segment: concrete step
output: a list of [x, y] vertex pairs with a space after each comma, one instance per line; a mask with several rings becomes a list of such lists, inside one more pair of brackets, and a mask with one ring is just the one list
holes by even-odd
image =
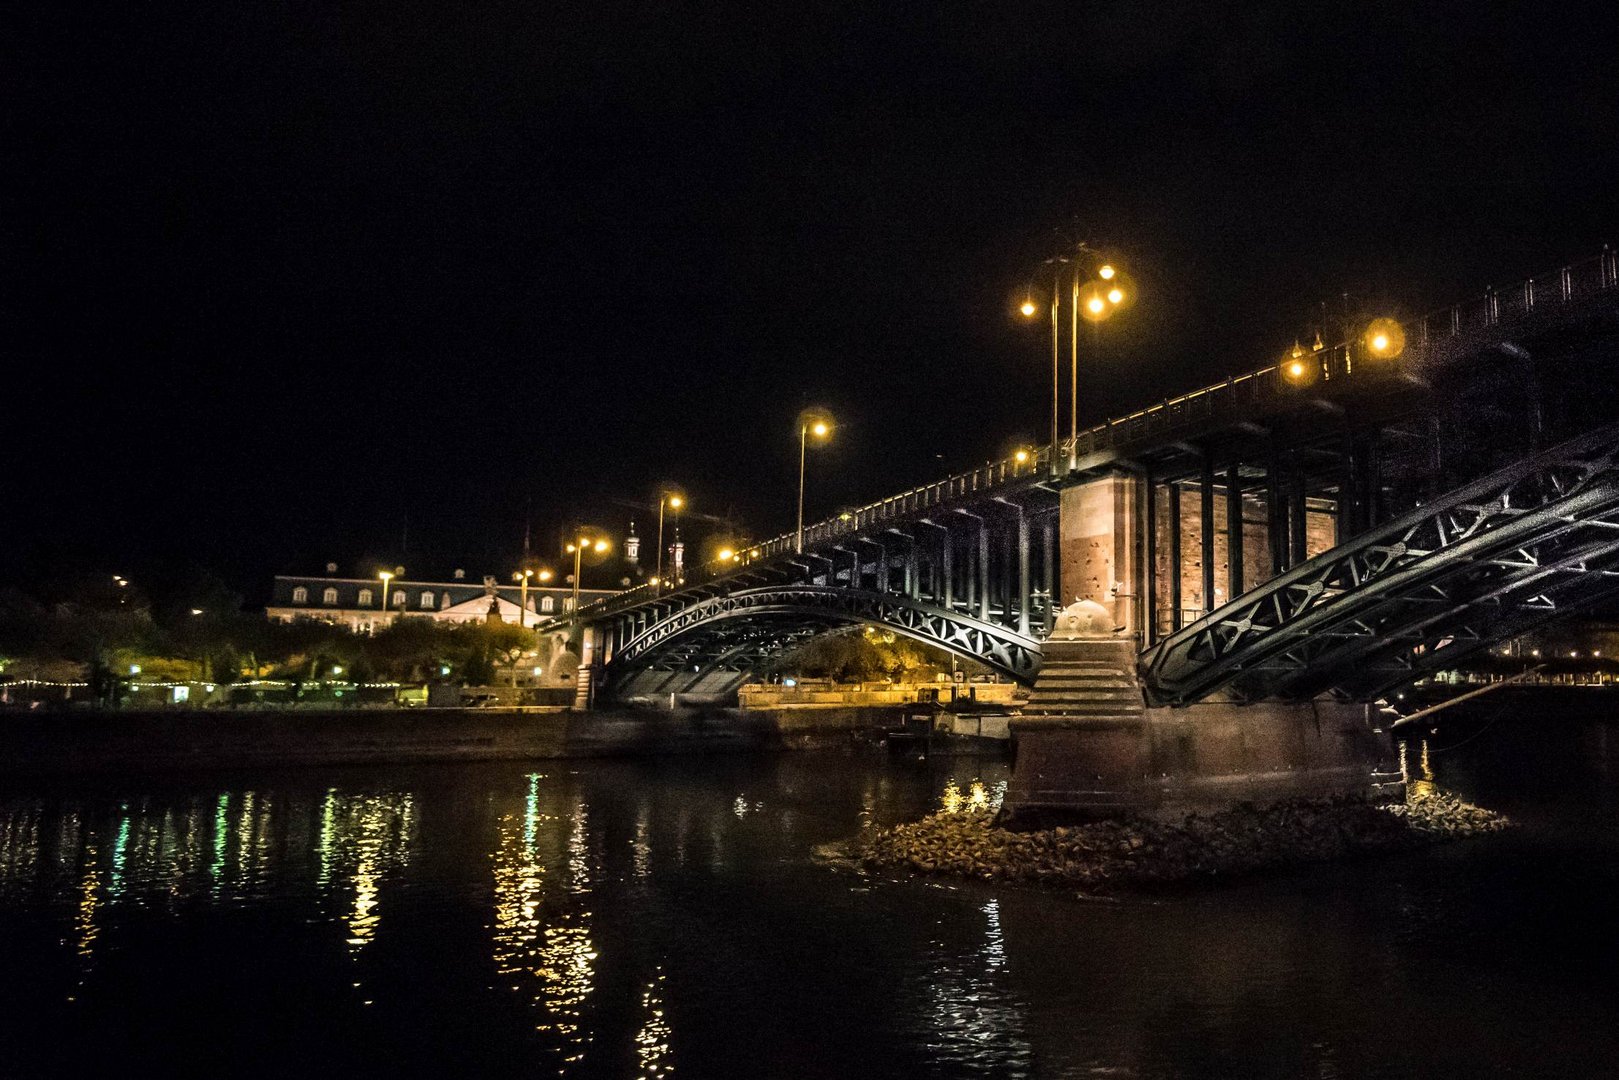
[[1048, 676], [1042, 674], [1035, 684], [1039, 686], [1073, 686], [1134, 688], [1139, 685], [1136, 681], [1119, 676], [1072, 676], [1068, 675]]
[[1061, 708], [1042, 708], [1030, 706], [1022, 710], [1023, 715], [1036, 716], [1091, 718], [1137, 718], [1143, 715], [1143, 709], [1105, 708], [1092, 708], [1081, 706]]

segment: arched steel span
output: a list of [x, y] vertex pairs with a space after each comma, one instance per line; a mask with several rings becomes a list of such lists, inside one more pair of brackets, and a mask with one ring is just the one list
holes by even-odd
[[[658, 688], [664, 692], [707, 680], [736, 684], [791, 645], [838, 627], [864, 623], [884, 626], [912, 639], [973, 659], [1014, 680], [1031, 683], [1041, 664], [1040, 642], [1007, 628], [901, 595], [856, 589], [802, 584], [761, 587], [713, 596], [688, 605], [617, 647], [604, 669], [608, 689], [621, 688], [642, 671], [667, 671], [671, 678]], [[734, 679], [714, 679], [726, 672]]]
[[1182, 706], [1224, 689], [1243, 702], [1272, 697], [1306, 698], [1327, 689], [1356, 700], [1372, 700], [1422, 675], [1449, 666], [1467, 654], [1619, 593], [1619, 423], [1514, 464], [1296, 566], [1165, 639], [1143, 656], [1140, 664], [1149, 701]]

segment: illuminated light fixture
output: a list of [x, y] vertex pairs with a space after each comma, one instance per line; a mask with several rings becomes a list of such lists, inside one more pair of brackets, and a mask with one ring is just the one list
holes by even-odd
[[1098, 276], [1104, 280], [1111, 280], [1116, 276], [1117, 270], [1110, 264], [1104, 263], [1098, 270]]
[[129, 667], [129, 674], [133, 676], [141, 674], [143, 668], [138, 664], [131, 664]]
[[1025, 299], [1019, 309], [1020, 313], [1027, 318], [1033, 317], [1037, 312], [1037, 307], [1031, 299]]
[[1087, 308], [1093, 313], [1100, 313], [1106, 308], [1103, 299], [1098, 296], [1093, 296], [1087, 302]]
[[1295, 360], [1301, 358], [1304, 354], [1303, 349], [1297, 338], [1290, 354]]
[[1392, 358], [1401, 354], [1405, 346], [1405, 335], [1403, 329], [1397, 321], [1389, 318], [1377, 318], [1368, 325], [1364, 338], [1367, 350], [1374, 356], [1380, 358]]
[[668, 505], [674, 509], [680, 509], [683, 505], [683, 498], [679, 495], [671, 495], [668, 500]]
[[1303, 377], [1306, 371], [1305, 365], [1300, 360], [1294, 360], [1287, 365], [1286, 372], [1289, 377], [1294, 379], [1298, 379]]
[[334, 665], [331, 670], [332, 674], [335, 676], [340, 676], [343, 672], [342, 666], [338, 665]]
[[1025, 449], [1019, 448], [1014, 455], [1014, 459], [1020, 464], [1027, 462], [1029, 458], [1029, 452]]
[[1107, 300], [1111, 303], [1116, 305], [1122, 302], [1125, 294], [1120, 288], [1114, 287], [1107, 292]]
[[725, 562], [733, 560], [736, 556], [734, 551], [729, 548], [722, 548], [718, 553], [718, 561]]
[[441, 665], [439, 669], [439, 674], [442, 676], [448, 676], [451, 672], [451, 668], [447, 665]]
[[818, 437], [825, 437], [830, 429], [826, 421], [818, 420], [811, 426], [811, 433]]
[[598, 539], [593, 546], [596, 553], [605, 553], [609, 547], [608, 542], [604, 539]]
[[1321, 334], [1318, 330], [1315, 335], [1312, 350], [1316, 352], [1320, 352], [1325, 348]]

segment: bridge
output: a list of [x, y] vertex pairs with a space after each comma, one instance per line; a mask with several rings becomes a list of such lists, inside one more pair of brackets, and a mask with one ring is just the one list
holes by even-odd
[[1126, 659], [1115, 664], [1147, 709], [1372, 700], [1465, 656], [1619, 592], [1619, 405], [1612, 387], [1619, 354], [1619, 257], [1609, 251], [1390, 328], [1403, 350], [1356, 335], [1329, 346], [1298, 347], [1275, 363], [1107, 421], [1056, 445], [1047, 445], [835, 516], [738, 552], [736, 561], [671, 591], [643, 586], [582, 609], [587, 666], [604, 698], [724, 697], [799, 642], [842, 625], [877, 624], [1033, 685], [1049, 662], [1059, 610], [1082, 600]]

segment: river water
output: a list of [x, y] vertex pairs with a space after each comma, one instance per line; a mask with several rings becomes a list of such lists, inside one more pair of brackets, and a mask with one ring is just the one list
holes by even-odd
[[[817, 846], [924, 813], [944, 799], [994, 798], [1006, 766], [972, 759], [925, 763], [821, 753], [757, 757], [289, 771], [87, 782], [4, 781], [0, 802], [0, 1077], [36, 1076], [1117, 1077], [1364, 1077], [1612, 1076], [1619, 1068], [1619, 823], [1603, 783], [1502, 792], [1524, 825], [1515, 832], [1404, 856], [1303, 870], [1165, 896], [1107, 901], [1007, 885], [871, 878], [817, 859]], [[1413, 779], [1457, 780], [1488, 804], [1488, 774], [1464, 764], [1469, 750], [1411, 747]]]

